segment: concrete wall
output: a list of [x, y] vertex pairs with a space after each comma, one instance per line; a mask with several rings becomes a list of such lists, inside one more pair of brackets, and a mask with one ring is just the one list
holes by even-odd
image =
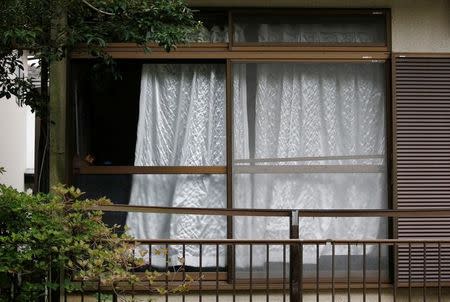
[[450, 0], [189, 0], [190, 4], [196, 6], [249, 7], [321, 7], [344, 8], [391, 8], [392, 16], [392, 50], [395, 52], [450, 52]]

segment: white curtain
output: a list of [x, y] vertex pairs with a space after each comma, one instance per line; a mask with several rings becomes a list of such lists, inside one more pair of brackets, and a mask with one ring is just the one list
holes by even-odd
[[[296, 208], [300, 209], [365, 208], [387, 208], [385, 144], [385, 86], [384, 65], [379, 63], [261, 63], [249, 68], [250, 64], [234, 64], [233, 69], [233, 161], [234, 178], [233, 183], [234, 208]], [[180, 166], [225, 165], [225, 71], [223, 65], [209, 64], [151, 64], [143, 66], [135, 161], [135, 166]], [[224, 175], [134, 175], [129, 204], [181, 207], [226, 207], [226, 183]], [[130, 234], [138, 238], [226, 238], [226, 219], [218, 216], [157, 215], [129, 212], [127, 219]], [[374, 218], [324, 219], [300, 219], [300, 236], [305, 239], [348, 238], [381, 238], [387, 236], [387, 223], [383, 220]], [[235, 218], [235, 238], [286, 239], [289, 232], [287, 218]], [[216, 266], [215, 246], [204, 246], [201, 266]], [[199, 266], [199, 246], [186, 246], [186, 265]], [[249, 266], [249, 248], [237, 248], [237, 267], [244, 268]], [[265, 248], [253, 247], [253, 266], [263, 265], [266, 259]], [[270, 262], [282, 261], [281, 248], [272, 246], [270, 252]], [[176, 264], [182, 248], [174, 246], [169, 252], [172, 263]], [[315, 250], [305, 249], [305, 262], [313, 262]], [[153, 265], [165, 265], [165, 256], [152, 258]], [[224, 251], [221, 247], [219, 265], [225, 265]], [[329, 255], [330, 249], [320, 249], [321, 255]], [[344, 255], [347, 251], [338, 248], [335, 253]], [[280, 167], [288, 170], [275, 173]], [[353, 254], [362, 252], [354, 249]]]
[[[149, 64], [142, 67], [140, 104], [135, 159], [135, 166], [204, 166], [225, 165], [225, 70], [223, 65], [213, 64]], [[223, 208], [226, 204], [226, 181], [224, 175], [134, 175], [130, 199], [130, 205], [145, 205], [179, 207], [200, 207]], [[152, 238], [182, 238], [189, 239], [226, 238], [226, 219], [218, 216], [168, 215], [136, 213], [128, 213], [127, 224], [130, 234], [139, 239]], [[186, 265], [199, 266], [199, 246], [186, 246]], [[202, 266], [215, 265], [215, 246], [204, 246], [203, 252]], [[170, 257], [174, 266], [178, 262], [177, 257], [182, 255], [180, 247], [171, 247]], [[165, 256], [156, 257], [151, 258], [154, 265], [165, 265]], [[223, 256], [220, 263], [223, 265]]]
[[[234, 206], [238, 208], [313, 208], [317, 209], [340, 208], [387, 208], [385, 153], [385, 104], [384, 65], [376, 63], [265, 63], [256, 65], [253, 75], [248, 72], [246, 64], [235, 64], [233, 69], [234, 105], [233, 119], [234, 143]], [[135, 162], [136, 166], [154, 166], [225, 165], [225, 69], [219, 65], [154, 64], [144, 65], [142, 73], [140, 107]], [[207, 175], [135, 175], [129, 204], [183, 207], [226, 207], [225, 176]], [[159, 215], [129, 213], [127, 220], [130, 234], [138, 238], [226, 238], [225, 218], [211, 216]], [[378, 238], [387, 236], [386, 222], [379, 219], [301, 219], [300, 238]], [[286, 219], [264, 218], [235, 218], [235, 238], [287, 238], [289, 231]], [[300, 173], [295, 167], [322, 166], [355, 166], [355, 173], [326, 173]], [[186, 265], [199, 266], [199, 247], [187, 246]], [[215, 246], [203, 248], [203, 266], [215, 266]], [[248, 267], [249, 248], [237, 248], [237, 267]], [[266, 260], [265, 249], [254, 247], [253, 265], [262, 265]], [[271, 247], [270, 261], [279, 262], [283, 256], [279, 247]], [[292, 173], [269, 173], [279, 166], [294, 167]], [[170, 253], [173, 264], [181, 253], [180, 247], [173, 247]], [[262, 168], [269, 168], [269, 172], [262, 173], [246, 172], [247, 168]], [[165, 256], [153, 258], [153, 265], [164, 265]], [[305, 261], [312, 261], [314, 251], [305, 250]], [[224, 250], [220, 249], [220, 265], [224, 265]], [[358, 169], [371, 168], [371, 173], [357, 173]], [[321, 249], [322, 256], [330, 253], [329, 249]], [[337, 249], [337, 253], [346, 253]], [[329, 159], [334, 156], [340, 159]]]
[[[254, 65], [251, 73], [251, 64], [234, 64], [234, 182], [234, 206], [238, 208], [307, 209], [379, 209], [387, 208], [385, 145], [385, 89], [384, 64], [374, 63], [263, 63]], [[384, 238], [387, 234], [387, 224], [385, 220], [374, 218], [324, 218], [318, 219], [300, 218], [300, 237], [304, 239], [328, 239]], [[235, 238], [279, 239], [288, 238], [289, 230], [288, 220], [283, 218], [235, 218]], [[254, 249], [254, 266], [265, 262], [265, 249]], [[271, 261], [281, 261], [282, 254], [279, 246], [271, 248]], [[238, 259], [238, 266], [248, 266], [248, 249], [242, 249], [242, 254]], [[304, 250], [305, 261], [313, 262], [315, 258], [315, 248]], [[284, 166], [287, 172], [271, 173]], [[321, 255], [330, 254], [330, 249], [321, 249]], [[346, 254], [346, 248], [335, 252]], [[313, 168], [316, 173], [311, 173], [309, 169]], [[347, 173], [349, 168], [355, 173]]]

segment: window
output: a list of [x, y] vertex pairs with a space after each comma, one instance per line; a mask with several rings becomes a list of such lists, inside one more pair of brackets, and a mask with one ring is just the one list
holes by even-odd
[[[336, 208], [387, 208], [385, 103], [386, 103], [384, 63], [244, 63], [233, 64], [234, 78], [233, 142], [234, 204], [237, 208], [313, 208], [331, 209]], [[366, 238], [386, 236], [385, 223], [368, 224], [365, 218], [358, 224], [354, 221], [348, 226], [332, 219], [327, 223], [301, 225], [302, 238], [311, 239], [327, 238], [331, 235], [342, 238], [360, 236]], [[263, 224], [256, 228], [236, 228], [236, 232], [242, 232], [239, 237], [281, 238], [290, 232], [274, 221], [274, 225]]]
[[[122, 47], [111, 48], [112, 56], [118, 58], [123, 75], [120, 80], [94, 70], [82, 53], [74, 54], [73, 72], [75, 123], [75, 153], [74, 182], [85, 191], [108, 196], [124, 204], [179, 207], [242, 208], [389, 208], [386, 120], [388, 120], [387, 65], [389, 43], [388, 11], [301, 10], [295, 13], [258, 11], [247, 12], [230, 10], [205, 18], [204, 38], [192, 38], [196, 42], [169, 53], [156, 50], [149, 54], [138, 52], [123, 52]], [[109, 221], [128, 225], [132, 234], [139, 238], [288, 238], [287, 220], [263, 218], [237, 218], [233, 220], [217, 217], [123, 213], [108, 216]], [[300, 235], [304, 238], [386, 238], [388, 233], [387, 221], [380, 219], [302, 219]], [[245, 251], [238, 251], [238, 278], [245, 278], [247, 267]], [[187, 250], [186, 264], [195, 267], [199, 250]], [[304, 264], [314, 267], [316, 258], [315, 251], [304, 251]], [[255, 248], [254, 265], [267, 256]], [[321, 263], [327, 262], [330, 251], [324, 248], [320, 253]], [[274, 267], [280, 264], [276, 251], [272, 250], [271, 261]], [[204, 249], [204, 266], [208, 266], [208, 252], [215, 253]], [[221, 251], [221, 266], [226, 267], [225, 251]], [[383, 268], [387, 262], [387, 251], [383, 251]], [[344, 259], [336, 264], [344, 269], [346, 265]], [[353, 255], [358, 256], [362, 252], [354, 250]], [[335, 250], [343, 255], [348, 251]]]
[[[129, 78], [120, 81], [126, 86], [119, 87], [114, 79], [106, 79], [103, 84], [97, 81], [93, 85], [97, 89], [93, 92], [83, 91], [80, 96], [87, 94], [88, 104], [82, 104], [80, 108], [85, 108], [91, 105], [95, 108], [94, 118], [85, 117], [80, 123], [79, 141], [83, 142], [85, 153], [89, 154], [95, 165], [114, 168], [123, 163], [136, 167], [162, 167], [162, 173], [165, 167], [179, 168], [188, 170], [193, 167], [198, 168], [200, 173], [183, 174], [181, 169], [174, 174], [146, 174], [132, 173], [132, 175], [80, 175], [77, 179], [77, 185], [88, 191], [98, 192], [98, 186], [103, 186], [102, 195], [111, 196], [111, 189], [108, 183], [117, 185], [116, 194], [129, 205], [147, 206], [219, 208], [226, 208], [226, 175], [206, 173], [204, 168], [224, 168], [226, 164], [225, 129], [225, 63], [174, 63], [138, 64], [124, 62], [121, 67], [129, 71]], [[128, 232], [136, 238], [226, 238], [226, 218], [213, 216], [175, 215], [154, 215], [134, 212], [124, 215], [107, 216], [108, 221], [128, 226]], [[123, 102], [120, 106], [135, 107], [123, 111], [129, 116], [121, 117], [120, 111], [104, 110], [112, 100], [115, 104], [119, 99], [129, 100], [124, 94], [129, 89], [134, 91], [130, 95], [138, 99]], [[198, 248], [194, 247], [186, 250], [186, 265], [197, 266]], [[134, 139], [132, 146], [122, 146], [123, 142], [113, 137], [116, 128], [123, 132], [123, 137]], [[103, 131], [94, 131], [92, 136], [81, 134], [88, 133], [92, 123], [99, 123]], [[111, 136], [106, 140], [104, 136], [106, 128]], [[205, 257], [203, 265], [207, 266], [209, 257]], [[140, 86], [129, 80], [134, 81], [139, 78]], [[117, 148], [118, 152], [111, 152], [110, 148]], [[105, 94], [96, 102], [96, 96]], [[211, 258], [211, 265], [215, 264], [215, 258]], [[82, 84], [88, 86], [92, 81]], [[97, 141], [106, 141], [100, 145]], [[203, 251], [208, 254], [208, 248]]]
[[345, 13], [337, 14], [323, 14], [323, 12], [306, 11], [301, 14], [289, 12], [278, 14], [244, 13], [234, 15], [234, 41], [236, 45], [248, 43], [252, 44], [265, 43], [268, 45], [275, 43], [306, 44], [330, 44], [328, 45], [349, 44], [357, 45], [372, 44], [385, 45], [386, 41], [386, 37], [385, 18], [381, 12], [372, 12], [372, 14], [364, 14], [358, 15]]

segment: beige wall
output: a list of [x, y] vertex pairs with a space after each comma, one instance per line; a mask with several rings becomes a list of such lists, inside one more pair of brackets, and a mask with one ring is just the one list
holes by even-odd
[[346, 8], [350, 7], [355, 8], [391, 8], [392, 14], [392, 51], [397, 52], [450, 52], [450, 0], [358, 0], [268, 0], [190, 0], [189, 3], [196, 6], [251, 7], [325, 7]]

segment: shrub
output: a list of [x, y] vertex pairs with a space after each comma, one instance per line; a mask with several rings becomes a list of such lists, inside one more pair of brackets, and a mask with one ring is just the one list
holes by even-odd
[[[53, 188], [52, 193], [32, 195], [19, 192], [10, 187], [0, 185], [0, 277], [0, 301], [35, 301], [46, 296], [49, 290], [57, 290], [62, 286], [67, 292], [82, 290], [73, 280], [98, 280], [104, 285], [110, 285], [120, 296], [118, 282], [131, 284], [140, 281], [148, 282], [150, 292], [166, 293], [164, 289], [151, 287], [158, 273], [147, 271], [139, 277], [133, 270], [144, 266], [145, 249], [138, 256], [132, 252], [136, 247], [133, 239], [126, 235], [118, 233], [118, 226], [109, 227], [102, 222], [103, 213], [94, 207], [111, 203], [108, 199], [88, 200], [80, 199], [83, 193], [78, 189], [60, 186]], [[187, 290], [187, 282], [183, 282], [180, 286], [172, 291], [177, 292]]]

